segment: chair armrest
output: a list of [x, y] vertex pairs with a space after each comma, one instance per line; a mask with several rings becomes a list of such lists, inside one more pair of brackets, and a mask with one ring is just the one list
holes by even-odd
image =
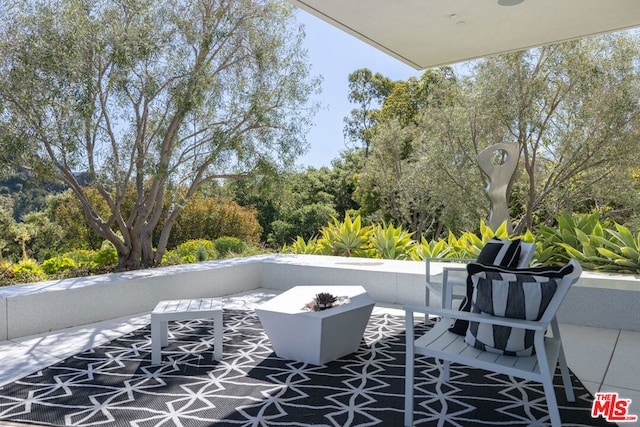
[[455, 270], [462, 270], [466, 269], [466, 263], [468, 263], [477, 261], [473, 258], [455, 258], [437, 257], [432, 258], [425, 258], [426, 274], [427, 280], [428, 282], [431, 275], [430, 270], [430, 262], [455, 263], [465, 263], [458, 266], [448, 266], [444, 268]]
[[472, 313], [456, 310], [443, 309], [432, 307], [404, 306], [405, 312], [410, 313], [412, 317], [415, 312], [427, 315], [434, 315], [444, 318], [465, 320], [502, 326], [537, 331], [547, 331], [548, 323], [537, 321], [532, 321], [510, 318], [484, 315], [477, 313]]
[[430, 262], [473, 262], [477, 259], [473, 258], [463, 258], [441, 257], [435, 257], [433, 258], [425, 258], [425, 261]]

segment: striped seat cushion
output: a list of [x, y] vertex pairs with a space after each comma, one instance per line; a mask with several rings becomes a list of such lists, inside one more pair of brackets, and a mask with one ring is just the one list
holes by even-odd
[[[507, 269], [476, 264], [470, 264], [467, 269], [474, 288], [471, 303], [471, 313], [485, 313], [489, 315], [527, 320], [539, 320], [543, 314], [556, 291], [559, 281], [574, 270], [572, 266], [532, 268], [528, 269]], [[508, 355], [527, 356], [533, 354], [533, 331], [474, 322], [470, 322], [465, 337], [466, 343], [482, 350]]]

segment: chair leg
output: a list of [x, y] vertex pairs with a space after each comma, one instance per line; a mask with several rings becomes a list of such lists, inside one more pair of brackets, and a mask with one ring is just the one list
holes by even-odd
[[554, 388], [552, 381], [552, 377], [548, 377], [543, 382], [543, 386], [547, 402], [550, 419], [552, 427], [562, 427], [560, 415]]
[[[561, 336], [559, 326], [555, 317], [551, 323], [551, 328], [554, 339], [556, 339], [560, 342], [558, 353], [558, 362], [560, 369], [566, 397], [568, 402], [575, 402], [575, 397], [565, 356], [562, 344]], [[553, 370], [552, 373], [553, 376]]]
[[[427, 306], [427, 308], [430, 304], [430, 289], [428, 285], [426, 286], [425, 287], [425, 306]], [[426, 315], [425, 318], [427, 317]]]
[[414, 356], [414, 327], [413, 323], [414, 321], [413, 312], [408, 311], [405, 318], [406, 324], [406, 349], [405, 372], [405, 401], [404, 424], [405, 427], [410, 427], [413, 425], [414, 383]]
[[566, 360], [562, 346], [561, 345], [559, 352], [559, 357], [558, 361], [561, 372], [566, 397], [568, 402], [575, 402], [575, 395], [573, 389], [569, 372]]

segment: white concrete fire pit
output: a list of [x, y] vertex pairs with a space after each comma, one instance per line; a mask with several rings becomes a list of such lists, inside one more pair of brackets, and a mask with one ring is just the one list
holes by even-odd
[[[271, 342], [277, 357], [318, 365], [322, 365], [356, 351], [359, 345], [375, 303], [362, 286], [296, 286], [261, 305], [256, 308], [256, 312]], [[339, 297], [348, 297], [341, 304], [321, 311], [312, 311], [304, 308], [320, 292], [327, 292]]]

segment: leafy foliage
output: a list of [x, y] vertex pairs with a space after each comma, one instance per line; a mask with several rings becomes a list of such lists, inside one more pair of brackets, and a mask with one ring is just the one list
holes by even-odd
[[263, 229], [257, 221], [255, 209], [240, 206], [236, 202], [220, 197], [209, 197], [201, 195], [195, 195], [191, 199], [178, 219], [169, 240], [168, 247], [173, 248], [184, 242], [200, 239], [215, 240], [221, 237], [234, 237], [244, 241], [258, 242]]
[[369, 226], [361, 226], [361, 219], [359, 215], [353, 220], [347, 215], [341, 224], [335, 217], [333, 222], [322, 228], [320, 232], [321, 236], [316, 243], [320, 246], [320, 253], [339, 256], [345, 256], [368, 257], [371, 252], [369, 237]]
[[184, 242], [173, 250], [167, 255], [169, 259], [177, 256], [179, 260], [185, 263], [189, 263], [208, 260], [217, 258], [217, 253], [214, 244], [211, 240], [203, 239], [195, 239]]
[[230, 254], [242, 254], [246, 248], [246, 244], [241, 240], [235, 237], [220, 237], [213, 242], [216, 249], [221, 256], [226, 256]]
[[[551, 254], [548, 258], [562, 261], [572, 257], [578, 259], [585, 269], [594, 271], [636, 274], [640, 273], [640, 233], [632, 234], [629, 229], [614, 222], [613, 229], [607, 220], [601, 222], [597, 214], [587, 215], [572, 217], [566, 214], [558, 217], [558, 228], [541, 227], [541, 231], [548, 241], [544, 240], [543, 254]], [[557, 251], [558, 247], [564, 250]]]
[[321, 249], [317, 242], [317, 237], [313, 237], [306, 241], [299, 235], [296, 240], [292, 243], [283, 247], [282, 252], [286, 253], [305, 254], [320, 254]]
[[385, 98], [372, 133], [370, 154], [358, 182], [356, 193], [365, 220], [374, 222], [391, 221], [428, 238], [446, 237], [448, 232], [475, 231], [480, 220], [487, 217], [489, 205], [485, 197], [488, 179], [478, 167], [476, 156], [488, 146], [507, 142], [519, 145], [519, 168], [512, 179], [509, 205], [516, 235], [541, 224], [553, 225], [554, 217], [563, 211], [606, 214], [622, 224], [638, 216], [640, 209], [637, 166], [640, 152], [639, 124], [640, 70], [640, 45], [636, 31], [594, 37], [490, 57], [473, 62], [471, 73], [458, 79], [448, 77], [445, 70], [429, 70], [421, 78], [395, 83], [393, 92]]
[[395, 82], [379, 73], [374, 73], [368, 69], [363, 69], [359, 69], [349, 74], [348, 78], [349, 86], [349, 93], [348, 98], [350, 102], [355, 104], [359, 107], [352, 109], [349, 116], [344, 118], [344, 134], [352, 143], [361, 144], [364, 151], [364, 156], [368, 157], [369, 149], [378, 119], [380, 104], [390, 95], [394, 88]]
[[[52, 178], [66, 185], [82, 204], [82, 215], [93, 231], [113, 244], [118, 256], [119, 271], [159, 265], [172, 229], [188, 200], [205, 184], [224, 177], [237, 177], [266, 163], [275, 169], [287, 166], [303, 151], [306, 128], [317, 107], [308, 98], [318, 87], [319, 79], [312, 77], [302, 44], [304, 33], [296, 24], [293, 6], [280, 1], [226, 0], [210, 2], [171, 0], [96, 2], [58, 1], [54, 4], [24, 0], [12, 2], [6, 14], [0, 15], [0, 138], [3, 148], [0, 160], [16, 168], [24, 167], [39, 177]], [[96, 205], [87, 195], [86, 188], [95, 188], [103, 206]], [[89, 180], [81, 180], [75, 170], [85, 167]], [[155, 243], [152, 235], [159, 229]]]
[[71, 270], [75, 270], [78, 268], [78, 264], [70, 257], [61, 256], [47, 259], [43, 262], [41, 267], [44, 272], [49, 275], [54, 275], [65, 272]]
[[521, 235], [508, 235], [506, 222], [494, 232], [482, 221], [480, 225], [480, 233], [464, 232], [459, 237], [450, 232], [447, 239], [440, 238], [429, 240], [422, 237], [420, 242], [411, 240], [411, 234], [393, 225], [376, 225], [365, 227], [360, 227], [361, 219], [358, 215], [353, 221], [347, 216], [344, 223], [335, 222], [322, 229], [322, 239], [311, 239], [307, 242], [300, 238], [293, 244], [284, 248], [283, 252], [314, 254], [352, 256], [373, 258], [422, 260], [426, 258], [476, 258], [487, 241], [495, 237], [502, 238], [521, 239], [524, 243], [536, 243], [536, 252], [531, 263], [541, 265], [554, 265], [563, 264], [572, 258], [577, 259], [586, 270], [633, 274], [640, 274], [640, 233], [633, 234], [627, 227], [614, 223], [612, 227], [608, 220], [600, 221], [598, 214], [579, 214], [572, 216], [566, 213], [556, 216], [557, 228], [546, 226], [540, 226], [535, 233], [528, 231]]
[[18, 283], [25, 283], [36, 282], [47, 279], [45, 273], [35, 260], [31, 259], [27, 259], [25, 260], [20, 260], [13, 268], [13, 276]]
[[62, 256], [72, 259], [78, 266], [78, 268], [89, 271], [95, 268], [96, 264], [95, 265], [94, 259], [96, 255], [96, 251], [84, 249], [78, 249], [71, 251], [67, 252]]
[[411, 259], [414, 249], [415, 243], [411, 238], [413, 234], [404, 230], [400, 227], [395, 227], [391, 224], [387, 226], [383, 224], [372, 227], [371, 244], [376, 251], [379, 257], [386, 259], [395, 259], [404, 260]]

